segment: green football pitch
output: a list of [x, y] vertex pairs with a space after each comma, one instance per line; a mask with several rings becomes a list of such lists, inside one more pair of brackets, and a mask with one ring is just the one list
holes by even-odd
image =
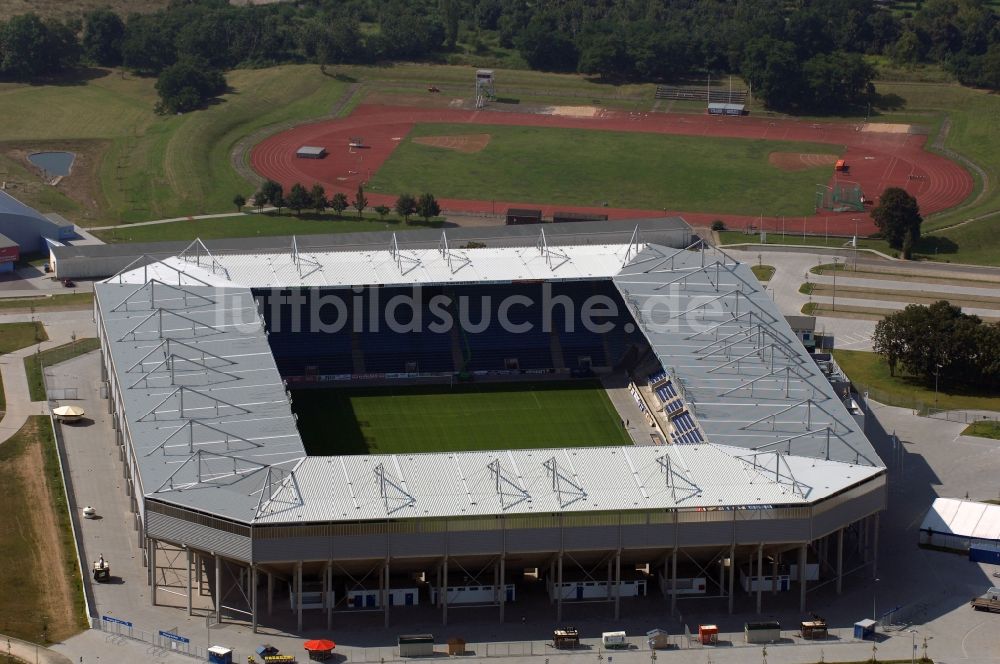
[[[382, 192], [430, 192], [439, 198], [486, 199], [572, 205], [599, 206], [606, 202], [610, 207], [756, 215], [813, 215], [816, 183], [827, 182], [832, 169], [829, 165], [790, 171], [780, 169], [769, 162], [770, 153], [838, 154], [844, 151], [841, 146], [801, 142], [585, 130], [543, 127], [424, 123], [415, 125], [373, 177], [370, 188]], [[419, 143], [415, 139], [489, 133], [489, 142], [480, 152], [465, 152]]]
[[503, 383], [355, 389], [300, 390], [293, 393], [293, 407], [299, 418], [299, 429], [309, 455], [400, 453], [632, 444], [620, 419], [599, 381], [574, 381], [551, 383]]

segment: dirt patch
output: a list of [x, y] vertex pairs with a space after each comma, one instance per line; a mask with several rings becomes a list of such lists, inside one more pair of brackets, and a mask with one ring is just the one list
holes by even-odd
[[777, 152], [773, 152], [768, 155], [768, 160], [771, 165], [781, 170], [788, 171], [799, 171], [821, 166], [832, 166], [839, 159], [839, 155], [831, 154], [803, 153]]
[[31, 417], [14, 438], [5, 442], [3, 453], [0, 457], [0, 471], [7, 480], [9, 494], [4, 516], [0, 517], [0, 530], [3, 536], [2, 559], [7, 569], [19, 569], [20, 573], [8, 578], [7, 596], [18, 600], [6, 602], [8, 609], [0, 611], [0, 623], [6, 633], [28, 640], [41, 641], [43, 630], [47, 641], [59, 641], [79, 631], [74, 613], [74, 593], [66, 572], [68, 563], [61, 539], [60, 526], [48, 484], [42, 447], [40, 423], [47, 423], [47, 418]]
[[[6, 182], [10, 194], [43, 212], [57, 212], [82, 226], [101, 219], [100, 214], [105, 206], [105, 200], [100, 190], [99, 167], [110, 143], [102, 140], [49, 140], [51, 141], [13, 142], [0, 143], [0, 178]], [[61, 178], [55, 186], [45, 184], [41, 170], [29, 161], [28, 155], [40, 151], [67, 151], [75, 154], [71, 175]], [[61, 194], [70, 200], [59, 204], [58, 199]]]
[[544, 114], [569, 117], [586, 118], [592, 118], [598, 115], [600, 109], [595, 106], [552, 106], [548, 107], [544, 107], [541, 112]]
[[489, 143], [491, 139], [491, 135], [487, 133], [471, 134], [440, 136], [432, 136], [416, 137], [412, 139], [414, 143], [445, 149], [452, 150], [463, 153], [477, 153], [483, 150]]
[[877, 133], [907, 134], [913, 132], [913, 126], [909, 124], [889, 123], [868, 123], [862, 126], [862, 132]]

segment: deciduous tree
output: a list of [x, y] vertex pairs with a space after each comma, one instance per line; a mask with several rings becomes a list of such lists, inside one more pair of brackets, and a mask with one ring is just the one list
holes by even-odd
[[286, 201], [289, 208], [295, 211], [297, 216], [301, 215], [301, 210], [311, 206], [312, 202], [308, 191], [299, 183], [294, 183], [290, 190]]
[[348, 200], [345, 194], [341, 192], [336, 192], [329, 200], [329, 207], [334, 210], [334, 211], [339, 218], [345, 209], [346, 210], [349, 205]]
[[920, 214], [916, 199], [902, 188], [896, 187], [889, 187], [882, 193], [879, 203], [872, 211], [872, 216], [878, 228], [889, 244], [894, 249], [903, 250], [903, 257], [907, 259], [911, 258], [912, 249], [920, 237], [920, 227], [923, 220]]
[[416, 210], [416, 200], [410, 193], [402, 193], [396, 200], [394, 208], [397, 215], [403, 218], [404, 223], [408, 223], [408, 219]]
[[328, 203], [326, 196], [324, 187], [320, 183], [315, 183], [310, 190], [310, 194], [313, 207], [318, 214], [322, 213], [325, 210]]
[[365, 195], [362, 185], [359, 185], [352, 203], [353, 207], [357, 210], [359, 219], [360, 217], [361, 219], [362, 213], [368, 204], [368, 200]]
[[429, 193], [423, 193], [416, 202], [416, 212], [427, 221], [432, 217], [438, 216], [441, 210], [440, 206], [433, 195]]

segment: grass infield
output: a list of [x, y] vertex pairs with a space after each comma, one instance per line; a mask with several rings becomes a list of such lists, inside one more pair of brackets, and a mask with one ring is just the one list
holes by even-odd
[[[668, 204], [672, 209], [735, 214], [810, 215], [814, 212], [815, 183], [829, 178], [828, 165], [793, 172], [783, 171], [767, 162], [770, 152], [830, 152], [832, 146], [812, 143], [537, 127], [423, 123], [416, 126], [373, 177], [371, 189], [384, 192], [430, 191], [440, 198], [480, 199], [485, 191], [498, 200], [520, 200], [569, 205], [600, 205], [607, 202], [610, 207], [661, 209]], [[489, 133], [492, 139], [481, 152], [467, 153], [416, 143], [413, 139], [430, 136], [464, 135], [471, 133]]]
[[631, 444], [631, 440], [622, 426], [621, 419], [598, 381], [568, 382], [475, 384], [353, 389], [303, 390], [294, 393], [293, 402], [307, 453], [314, 455], [442, 452], [449, 451], [538, 448], [568, 446], [578, 447]]

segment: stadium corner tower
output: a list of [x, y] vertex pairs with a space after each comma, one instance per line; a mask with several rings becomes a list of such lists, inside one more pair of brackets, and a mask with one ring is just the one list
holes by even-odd
[[[633, 602], [656, 601], [671, 608], [689, 596], [717, 596], [720, 611], [733, 611], [737, 589], [744, 592], [740, 610], [761, 611], [762, 593], [795, 593], [804, 612], [809, 585], [830, 580], [840, 592], [845, 567], [875, 563], [879, 512], [886, 506], [886, 471], [872, 445], [748, 268], [716, 248], [691, 243], [690, 228], [655, 243], [618, 221], [615, 236], [559, 235], [521, 228], [485, 247], [460, 248], [442, 232], [438, 241], [403, 245], [393, 234], [370, 235], [366, 246], [301, 249], [293, 238], [285, 250], [210, 253], [200, 241], [173, 257], [143, 260], [94, 288], [104, 374], [137, 540], [148, 569], [152, 600], [192, 610], [192, 587], [206, 581], [220, 619], [301, 631], [336, 624], [350, 611], [375, 610], [402, 626], [410, 616], [433, 611], [447, 624], [449, 607], [494, 606], [502, 622], [506, 607], [541, 595], [540, 607], [559, 621], [579, 599], [607, 601], [614, 616]], [[324, 456], [309, 456], [297, 427], [288, 386], [504, 380], [622, 374], [652, 433], [632, 446], [509, 449], [501, 438], [490, 451]], [[532, 300], [545, 295], [580, 305], [596, 294], [615, 305], [611, 331], [570, 330], [565, 315], [555, 330], [514, 334], [494, 324], [479, 332], [432, 333], [423, 326], [396, 333], [387, 325], [325, 330], [311, 317], [284, 306], [288, 302], [382, 324], [394, 293], [410, 297], [410, 311], [430, 307], [437, 296], [492, 295], [493, 305], [480, 305], [475, 320], [513, 294]], [[182, 586], [157, 595], [158, 567], [170, 559]], [[536, 323], [531, 305], [517, 305], [523, 322]]]

